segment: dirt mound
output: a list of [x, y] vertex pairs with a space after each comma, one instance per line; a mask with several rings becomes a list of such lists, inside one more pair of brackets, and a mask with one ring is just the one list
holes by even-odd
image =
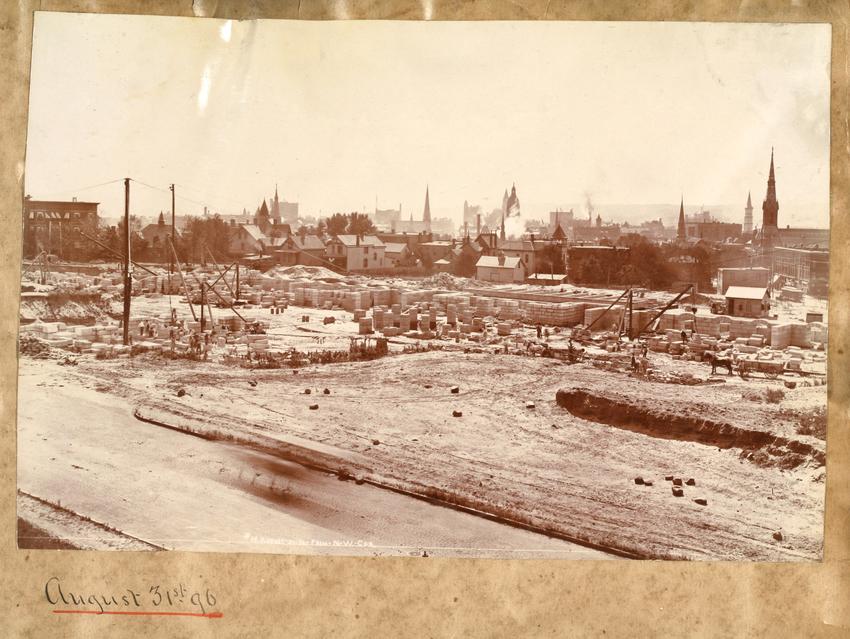
[[337, 273], [324, 267], [314, 266], [295, 265], [288, 267], [274, 267], [265, 273], [274, 277], [300, 278], [317, 279], [324, 279], [328, 278], [338, 280], [342, 277]]
[[54, 292], [46, 295], [36, 296], [22, 296], [19, 313], [22, 324], [39, 320], [51, 322], [58, 321], [68, 324], [82, 324], [102, 321], [110, 317], [109, 310], [109, 302], [100, 294]]
[[583, 419], [663, 439], [686, 441], [722, 448], [737, 448], [742, 450], [741, 456], [759, 465], [795, 468], [810, 460], [819, 465], [825, 464], [825, 453], [806, 443], [777, 436], [767, 432], [740, 428], [727, 422], [710, 419], [708, 407], [694, 404], [666, 404], [663, 408], [646, 400], [631, 399], [615, 395], [601, 395], [582, 388], [559, 390], [556, 395], [556, 403], [574, 415]]
[[454, 276], [448, 273], [438, 273], [420, 281], [421, 288], [440, 288], [450, 290], [464, 290], [469, 286], [470, 280], [466, 278]]

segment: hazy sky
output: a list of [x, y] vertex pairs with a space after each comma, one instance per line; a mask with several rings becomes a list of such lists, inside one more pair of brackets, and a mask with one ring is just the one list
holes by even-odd
[[[420, 219], [428, 183], [433, 215], [460, 217], [464, 199], [492, 208], [501, 204], [501, 193], [515, 181], [525, 216], [542, 217], [554, 206], [580, 202], [588, 192], [597, 204], [677, 203], [682, 191], [687, 204], [722, 203], [742, 206], [751, 189], [759, 223], [771, 146], [775, 146], [780, 222], [828, 225], [830, 25], [528, 22], [366, 22], [224, 21], [204, 19], [36, 13], [25, 190], [35, 198], [96, 200], [109, 217], [123, 211], [122, 183], [84, 190], [88, 186], [129, 177], [163, 189], [176, 182], [178, 214], [201, 212], [203, 204], [226, 214], [253, 210], [278, 182], [281, 197], [301, 202], [302, 215], [369, 208], [402, 206]], [[170, 194], [133, 184], [131, 211], [144, 216], [170, 207]]]

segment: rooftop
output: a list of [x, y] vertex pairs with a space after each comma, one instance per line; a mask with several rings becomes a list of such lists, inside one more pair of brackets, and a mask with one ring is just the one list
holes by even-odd
[[726, 291], [725, 297], [737, 299], [762, 300], [767, 294], [767, 287], [730, 286]]
[[366, 235], [360, 238], [358, 243], [358, 236], [351, 234], [342, 234], [335, 237], [346, 246], [368, 246], [381, 247], [385, 246], [383, 242], [380, 239], [373, 235]]
[[520, 257], [504, 257], [504, 264], [499, 263], [500, 259], [499, 256], [484, 256], [481, 256], [476, 264], [477, 267], [496, 268], [503, 268], [512, 269], [517, 268], [520, 264]]

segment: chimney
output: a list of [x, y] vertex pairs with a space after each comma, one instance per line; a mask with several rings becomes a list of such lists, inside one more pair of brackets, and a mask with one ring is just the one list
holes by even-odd
[[499, 266], [504, 266], [505, 262], [505, 255], [502, 253], [501, 252], [498, 256], [498, 262]]
[[359, 247], [360, 245], [360, 234], [356, 234], [356, 247]]
[[481, 225], [481, 215], [479, 212], [476, 217], [476, 231], [477, 235], [480, 235]]

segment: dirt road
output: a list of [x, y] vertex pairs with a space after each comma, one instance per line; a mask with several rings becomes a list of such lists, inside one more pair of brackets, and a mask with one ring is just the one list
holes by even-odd
[[[110, 393], [87, 388], [75, 375], [52, 362], [23, 361], [21, 366], [18, 435], [18, 489], [150, 543], [169, 549], [204, 551], [281, 552], [369, 555], [491, 556], [512, 557], [606, 558], [606, 554], [371, 486], [339, 481], [336, 477], [236, 444], [210, 441], [145, 424], [133, 418], [131, 405]], [[65, 531], [66, 539], [86, 548], [91, 525]]]

